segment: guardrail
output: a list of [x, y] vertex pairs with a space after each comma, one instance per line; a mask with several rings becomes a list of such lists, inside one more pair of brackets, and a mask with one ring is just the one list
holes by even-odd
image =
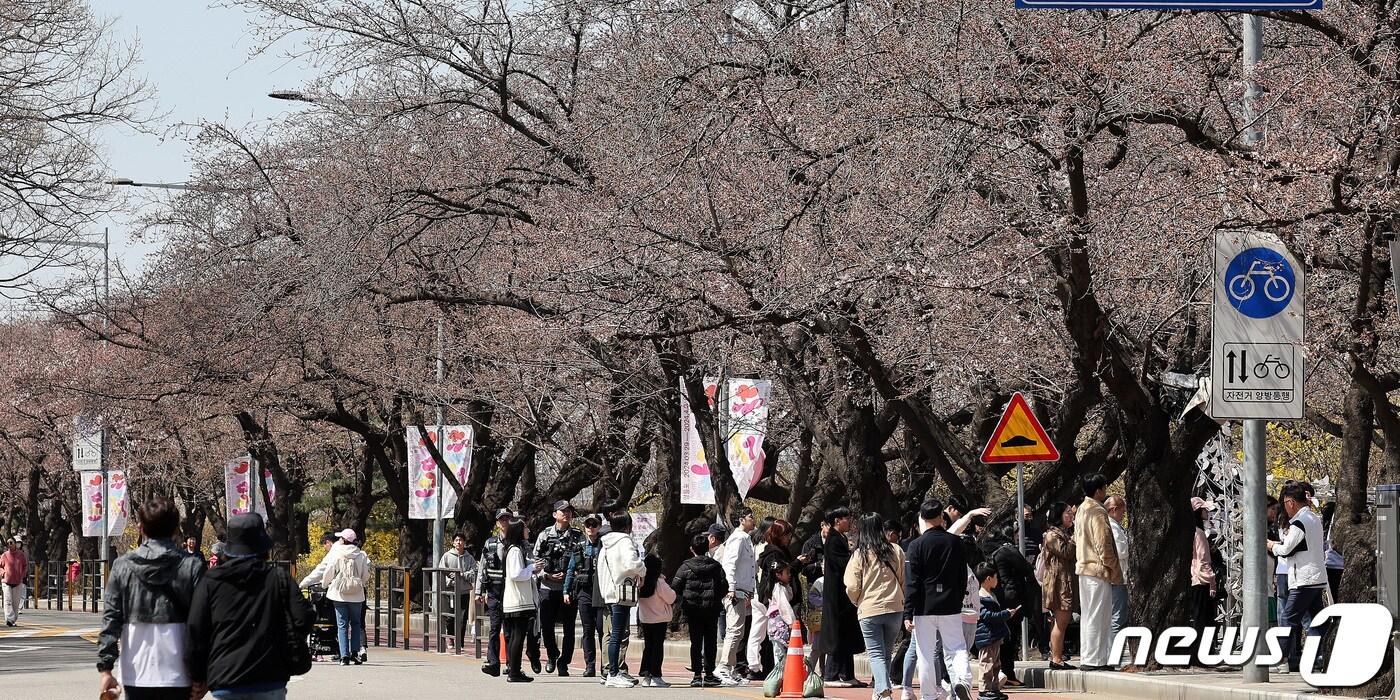
[[[467, 618], [467, 628], [464, 632], [463, 647], [469, 639], [474, 648], [474, 657], [481, 658], [480, 618], [474, 596], [467, 594], [464, 610], [457, 610], [458, 596], [455, 591], [454, 583], [448, 581], [449, 575], [461, 573], [454, 569], [424, 568], [422, 572], [422, 587], [424, 604], [422, 611], [422, 648], [426, 650], [433, 649], [440, 653], [446, 653], [448, 639], [455, 639], [455, 628], [458, 615], [465, 614]], [[439, 611], [435, 617], [432, 611]]]
[[[101, 560], [81, 560], [75, 569], [72, 562], [58, 561], [31, 562], [30, 573], [27, 582], [29, 588], [23, 606], [27, 609], [38, 609], [42, 600], [47, 610], [72, 610], [80, 609], [84, 612], [99, 612], [105, 588], [105, 576]], [[278, 560], [273, 563], [289, 571], [295, 579], [296, 573], [296, 562], [288, 560]], [[75, 609], [75, 596], [80, 607]]]

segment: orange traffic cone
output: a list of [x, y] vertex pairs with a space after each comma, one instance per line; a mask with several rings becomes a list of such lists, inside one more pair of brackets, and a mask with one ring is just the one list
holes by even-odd
[[791, 630], [790, 641], [787, 649], [783, 681], [783, 688], [779, 698], [802, 698], [806, 679], [806, 669], [803, 640], [800, 620], [794, 620]]
[[499, 636], [499, 643], [498, 647], [499, 653], [499, 663], [503, 665], [507, 662], [506, 637], [503, 630]]

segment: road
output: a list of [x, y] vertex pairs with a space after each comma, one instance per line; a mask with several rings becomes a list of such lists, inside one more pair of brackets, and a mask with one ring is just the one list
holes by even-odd
[[[726, 697], [763, 698], [759, 684], [733, 688], [693, 689], [684, 686], [690, 675], [679, 662], [663, 667], [674, 688], [621, 690], [602, 688], [595, 679], [543, 677], [528, 685], [506, 684], [503, 679], [484, 676], [476, 659], [372, 647], [367, 665], [344, 667], [329, 663], [317, 663], [309, 674], [292, 679], [288, 696], [297, 700], [346, 700], [350, 698], [447, 698], [508, 696], [513, 700], [566, 697], [570, 700], [617, 700], [619, 693], [629, 695], [662, 692], [668, 700], [721, 700]], [[96, 692], [95, 650], [96, 616], [77, 613], [31, 612], [22, 617], [19, 628], [0, 628], [0, 687], [6, 688], [5, 696], [33, 700], [68, 700], [91, 696]], [[1014, 700], [1086, 700], [1088, 695], [1008, 689], [1007, 694]], [[843, 700], [867, 700], [870, 690], [830, 689], [826, 696]], [[1114, 700], [1107, 696], [1095, 695], [1092, 700]], [[633, 644], [633, 657], [639, 653], [639, 645]]]

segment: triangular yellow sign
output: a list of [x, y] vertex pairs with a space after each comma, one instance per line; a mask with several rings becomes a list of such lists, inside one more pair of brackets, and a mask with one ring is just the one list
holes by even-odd
[[1021, 393], [1017, 392], [1012, 398], [981, 455], [981, 462], [989, 463], [1058, 461], [1060, 455], [1038, 420], [1032, 412]]

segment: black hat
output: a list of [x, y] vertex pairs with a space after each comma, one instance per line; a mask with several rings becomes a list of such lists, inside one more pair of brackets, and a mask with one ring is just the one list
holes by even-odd
[[264, 554], [272, 549], [272, 542], [265, 529], [262, 516], [258, 512], [236, 515], [228, 521], [225, 554], [231, 557], [246, 557]]
[[722, 539], [726, 537], [728, 533], [728, 529], [718, 522], [711, 525], [707, 532], [708, 535], [712, 535]]
[[568, 510], [573, 512], [574, 508], [568, 500], [559, 500], [554, 502], [552, 510], [555, 511], [561, 511]]
[[513, 517], [512, 513], [509, 509], [501, 508], [496, 511], [494, 520], [499, 521], [499, 520]]

